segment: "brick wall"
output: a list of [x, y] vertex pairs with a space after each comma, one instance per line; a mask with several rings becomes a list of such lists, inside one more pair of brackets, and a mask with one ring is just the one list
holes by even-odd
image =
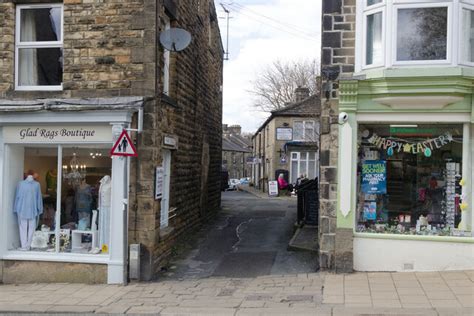
[[[321, 165], [320, 200], [320, 263], [322, 269], [335, 269], [339, 271], [352, 269], [352, 262], [347, 263], [347, 260], [352, 260], [352, 254], [338, 246], [352, 244], [346, 240], [352, 239], [352, 230], [348, 232], [336, 229], [337, 189], [338, 134], [338, 80], [334, 79], [331, 91], [327, 95], [326, 101], [322, 103], [321, 128], [321, 146], [320, 161]], [[326, 81], [324, 74], [330, 72], [333, 78], [340, 78], [351, 74], [354, 70], [355, 38], [355, 0], [323, 0], [322, 13], [322, 80]]]

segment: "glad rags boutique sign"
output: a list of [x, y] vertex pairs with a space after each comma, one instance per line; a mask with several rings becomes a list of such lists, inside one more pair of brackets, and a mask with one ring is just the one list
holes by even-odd
[[112, 142], [112, 126], [89, 126], [84, 126], [8, 126], [3, 128], [3, 134], [5, 143], [79, 143]]

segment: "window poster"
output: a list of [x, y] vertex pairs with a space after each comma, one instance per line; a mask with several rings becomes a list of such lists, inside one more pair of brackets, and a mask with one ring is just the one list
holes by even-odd
[[376, 202], [366, 202], [365, 204], [364, 202], [363, 214], [364, 220], [376, 220]]
[[361, 186], [362, 188], [362, 192], [368, 194], [386, 194], [387, 190], [386, 179], [386, 160], [367, 160], [362, 165], [362, 182]]
[[158, 200], [162, 198], [163, 192], [164, 171], [164, 168], [160, 166], [161, 167], [156, 167], [155, 182], [155, 200]]

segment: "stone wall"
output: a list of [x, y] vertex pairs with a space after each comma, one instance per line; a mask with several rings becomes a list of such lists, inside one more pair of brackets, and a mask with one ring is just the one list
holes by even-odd
[[14, 34], [15, 30], [14, 25], [14, 5], [10, 1], [0, 0], [0, 72], [0, 97], [4, 97], [5, 92], [12, 89], [14, 80], [13, 76], [14, 60]]
[[322, 104], [321, 129], [321, 151], [320, 155], [321, 171], [320, 194], [320, 264], [322, 269], [336, 269], [336, 271], [352, 271], [352, 231], [340, 230], [336, 228], [337, 192], [338, 135], [338, 105], [339, 91], [338, 78], [351, 74], [354, 70], [355, 38], [355, 18], [356, 10], [355, 6], [356, 0], [323, 0], [322, 13], [322, 82], [332, 81], [332, 87], [327, 95], [322, 97], [327, 99]]
[[4, 284], [35, 283], [46, 283], [50, 282], [57, 283], [70, 283], [93, 284], [102, 284], [107, 282], [107, 266], [99, 264], [66, 263], [60, 262], [45, 262], [23, 261], [10, 261], [0, 261], [0, 271], [3, 265], [3, 276], [0, 272], [1, 280]]
[[[130, 220], [130, 243], [138, 242], [142, 244], [142, 279], [148, 280], [153, 278], [160, 269], [167, 264], [167, 259], [183, 234], [187, 234], [198, 228], [200, 224], [210, 218], [220, 206], [221, 137], [222, 109], [222, 49], [217, 21], [209, 19], [215, 9], [205, 1], [200, 14], [196, 14], [195, 3], [181, 1], [176, 7], [174, 25], [190, 31], [193, 39], [189, 47], [180, 52], [172, 53], [170, 71], [170, 96], [162, 96], [158, 89], [157, 104], [149, 103], [145, 118], [145, 131], [139, 137], [139, 154], [142, 158], [133, 167], [132, 183], [136, 183], [136, 191], [132, 192]], [[178, 137], [178, 150], [172, 150], [170, 208], [170, 220], [168, 229], [160, 229], [160, 202], [153, 199], [154, 168], [161, 163], [163, 135], [170, 134]], [[208, 34], [209, 29], [213, 34]]]
[[[140, 134], [132, 133], [132, 138], [136, 141], [139, 157], [131, 159], [129, 202], [129, 243], [141, 243], [143, 251], [141, 261], [142, 280], [151, 280], [165, 263], [180, 236], [189, 233], [211, 217], [220, 206], [221, 137], [222, 111], [222, 60], [223, 52], [215, 8], [212, 1], [140, 0], [64, 0], [64, 52], [63, 91], [39, 91], [27, 92], [15, 91], [13, 82], [14, 46], [14, 5], [12, 0], [0, 0], [0, 98], [25, 100], [39, 98], [142, 96], [147, 98], [144, 114], [144, 131]], [[154, 175], [156, 166], [162, 164], [163, 134], [172, 134], [179, 139], [178, 149], [172, 151], [172, 165], [170, 207], [172, 211], [169, 228], [160, 230], [160, 201], [154, 201]], [[184, 28], [192, 33], [192, 43], [185, 50], [171, 54], [170, 81], [170, 96], [163, 96], [161, 79], [163, 50], [157, 41], [164, 13], [172, 19], [172, 26]]]

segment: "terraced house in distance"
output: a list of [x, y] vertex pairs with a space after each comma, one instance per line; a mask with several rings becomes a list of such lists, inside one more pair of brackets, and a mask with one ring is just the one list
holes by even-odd
[[[323, 108], [336, 110], [332, 118], [338, 137], [334, 139], [338, 149], [332, 150], [329, 142], [322, 139], [322, 182], [321, 213], [328, 217], [333, 224], [321, 242], [326, 261], [320, 263], [340, 271], [433, 271], [474, 269], [473, 165], [474, 79], [474, 0], [445, 0], [421, 1], [399, 0], [339, 0], [335, 1], [323, 1], [323, 29], [322, 56], [328, 100]], [[332, 172], [337, 162], [337, 176]]]
[[[178, 237], [208, 219], [220, 205], [221, 132], [222, 110], [222, 45], [213, 1], [142, 0], [116, 1], [91, 0], [37, 1], [1, 0], [0, 8], [0, 283], [36, 282], [125, 283], [130, 277], [150, 281], [165, 262]], [[166, 50], [160, 43], [160, 35], [176, 28], [186, 31], [191, 36], [189, 46], [178, 52], [173, 44]], [[132, 136], [119, 144], [121, 152], [132, 152], [134, 144], [139, 157], [110, 157], [110, 149], [124, 129]], [[25, 192], [35, 192], [33, 201]], [[129, 259], [130, 244], [135, 245]]]

